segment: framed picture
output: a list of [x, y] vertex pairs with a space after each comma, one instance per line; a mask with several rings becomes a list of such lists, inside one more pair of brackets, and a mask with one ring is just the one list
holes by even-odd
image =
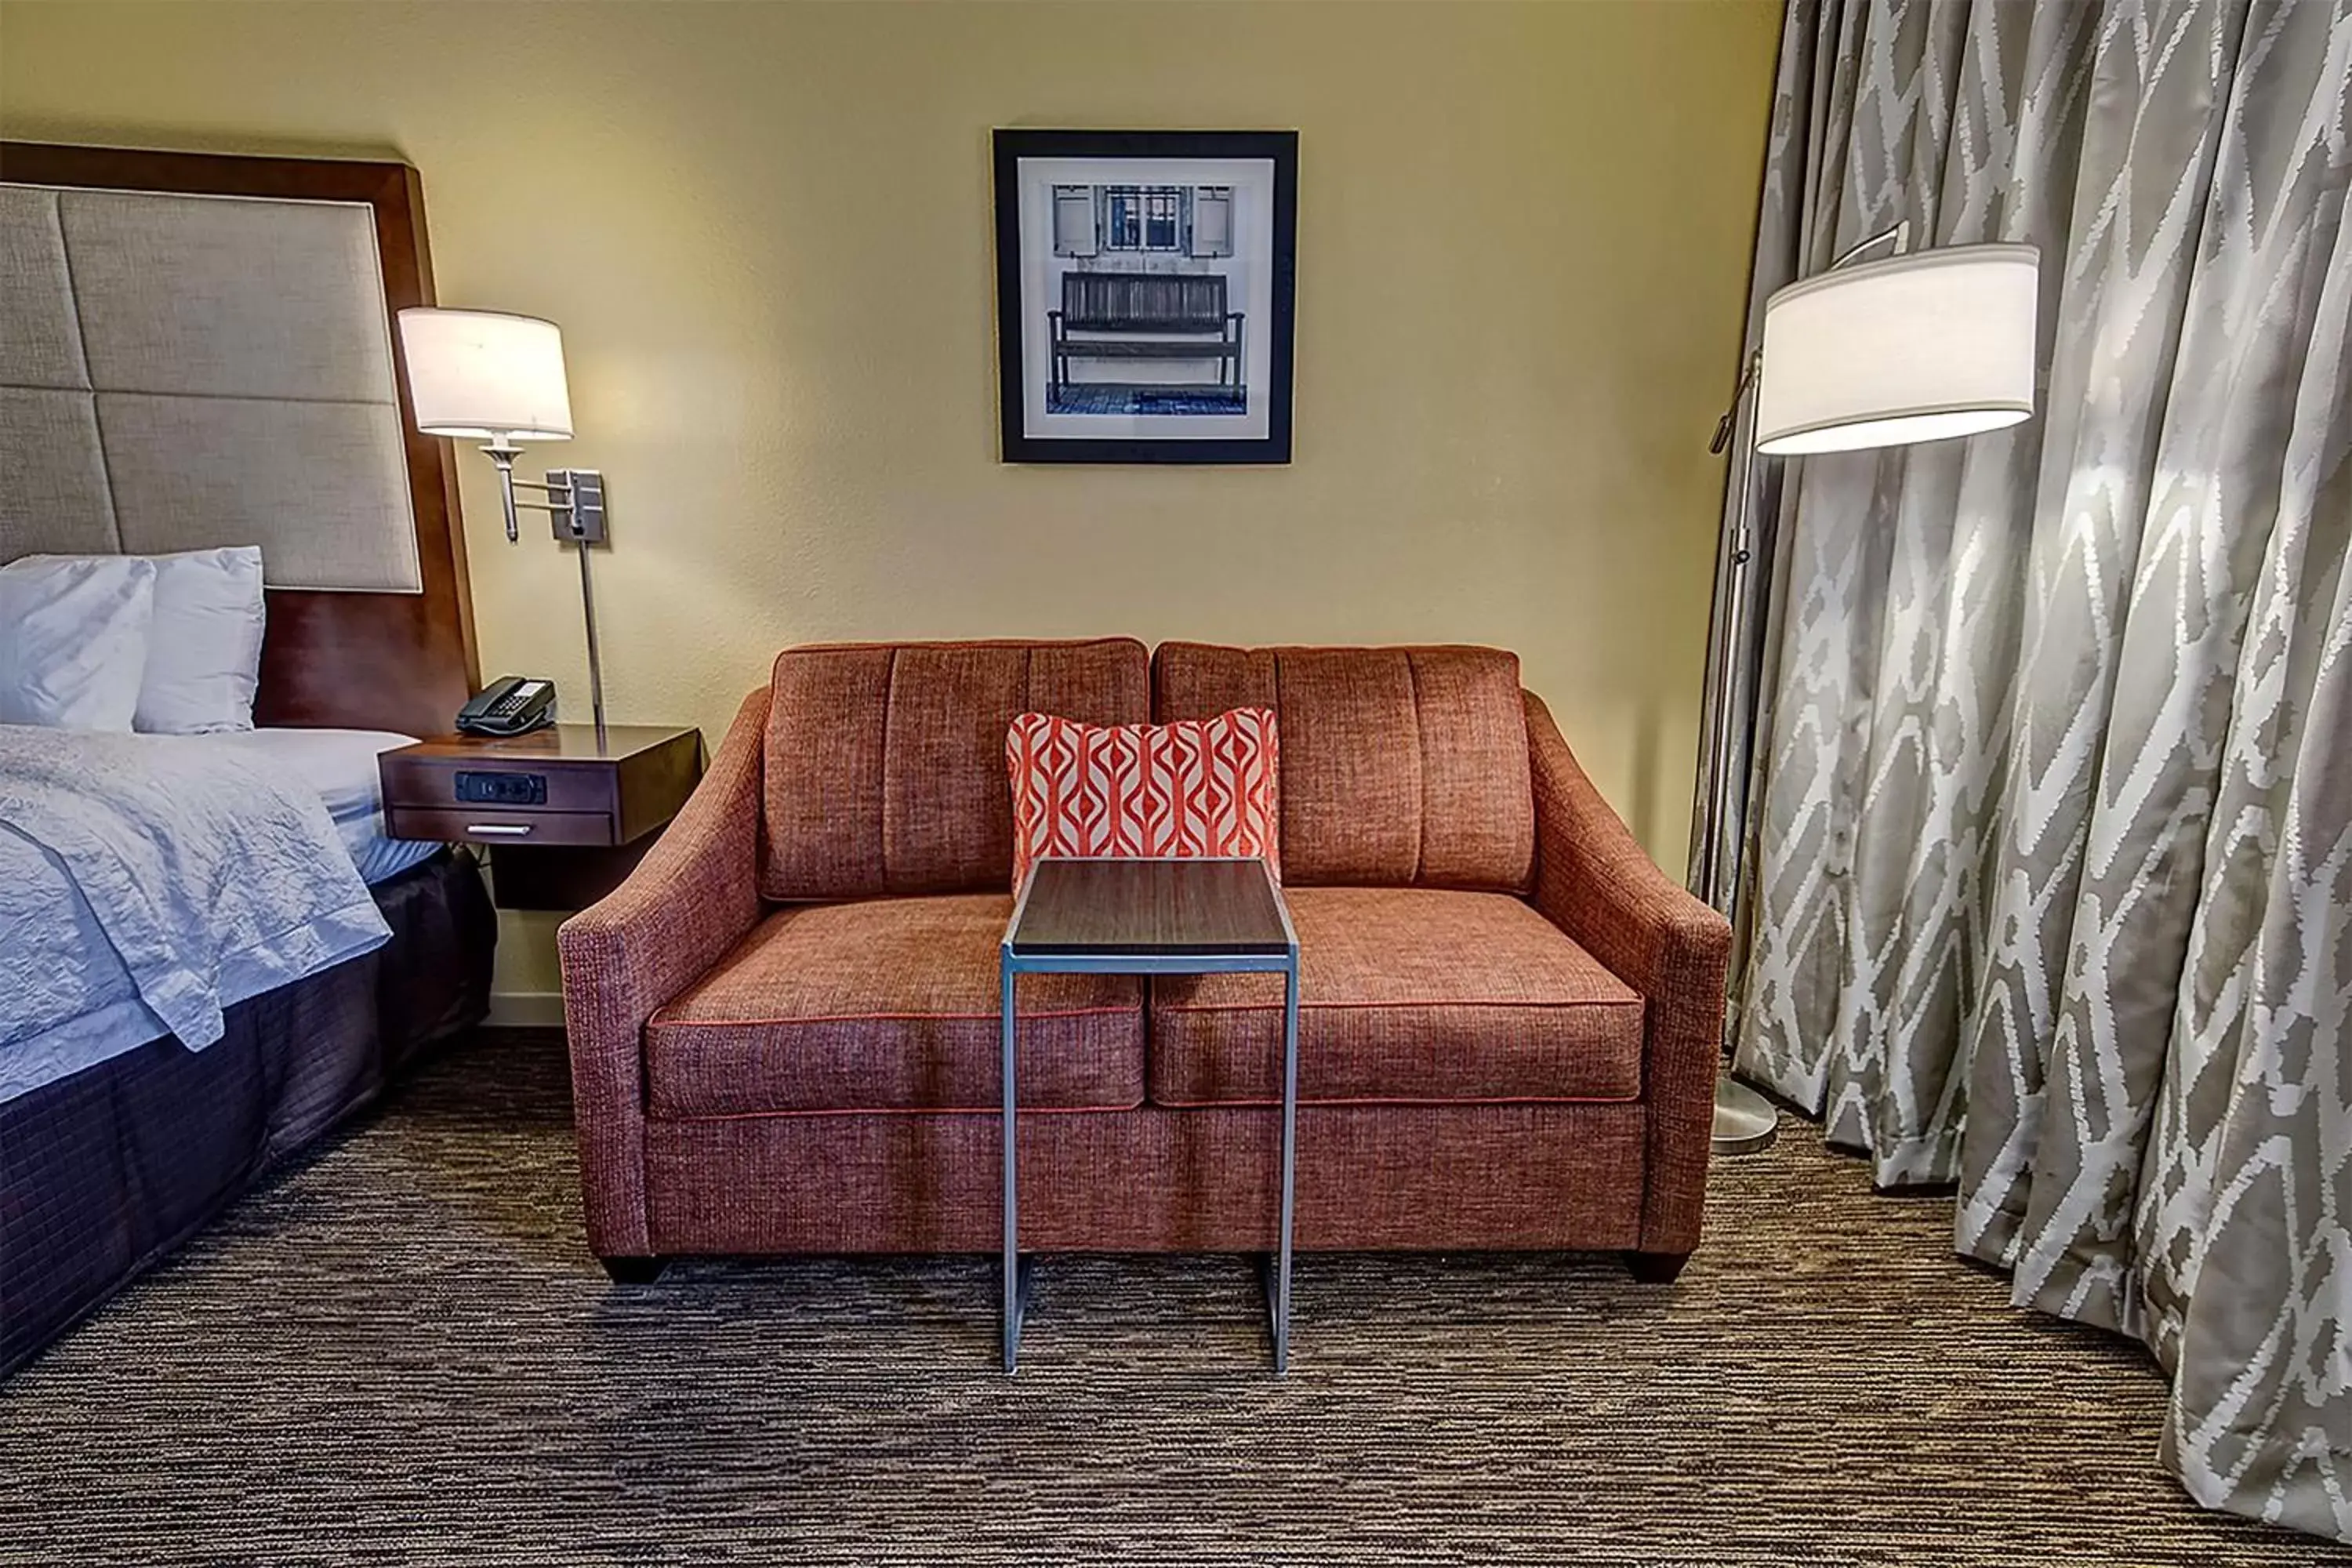
[[1003, 459], [1013, 462], [1277, 464], [1290, 461], [1297, 138], [1295, 132], [1105, 132], [1000, 130], [993, 133]]

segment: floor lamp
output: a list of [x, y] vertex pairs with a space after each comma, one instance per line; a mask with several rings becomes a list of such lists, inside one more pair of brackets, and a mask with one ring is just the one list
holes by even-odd
[[[1756, 459], [1879, 447], [1974, 435], [2021, 422], [2035, 412], [2038, 250], [2026, 244], [1982, 244], [1905, 252], [1909, 226], [1900, 224], [1847, 250], [1825, 272], [1779, 289], [1765, 303], [1760, 343], [1744, 364], [1732, 405], [1717, 427], [1713, 451], [1736, 440], [1735, 497], [1719, 540], [1688, 887], [1739, 927], [1744, 910], [1749, 763], [1755, 728], [1763, 572], [1756, 567]], [[1769, 1100], [1725, 1073], [1717, 1079], [1713, 1147], [1719, 1153], [1754, 1152], [1773, 1142], [1779, 1118]], [[1859, 261], [1864, 254], [1890, 244], [1895, 254], [1878, 261]]]

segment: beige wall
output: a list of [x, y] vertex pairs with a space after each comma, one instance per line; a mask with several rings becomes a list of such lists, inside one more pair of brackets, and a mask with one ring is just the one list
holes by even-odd
[[[1118, 633], [1245, 641], [1471, 640], [1515, 647], [1599, 784], [1662, 862], [1677, 870], [1685, 841], [1720, 467], [1705, 445], [1734, 369], [1777, 26], [1774, 0], [1391, 4], [43, 5], [0, 6], [0, 126], [9, 136], [236, 151], [406, 157], [423, 172], [442, 301], [549, 315], [564, 325], [581, 439], [542, 456], [607, 472], [615, 542], [598, 576], [611, 707], [618, 720], [698, 721], [712, 739], [779, 646], [815, 638]], [[1295, 461], [1282, 469], [1013, 468], [996, 463], [988, 129], [996, 126], [1294, 127], [1301, 132]], [[467, 531], [485, 669], [552, 673], [583, 710], [585, 680], [572, 569], [540, 527], [506, 544], [486, 462], [464, 463]], [[511, 933], [501, 987], [549, 985], [544, 925]]]

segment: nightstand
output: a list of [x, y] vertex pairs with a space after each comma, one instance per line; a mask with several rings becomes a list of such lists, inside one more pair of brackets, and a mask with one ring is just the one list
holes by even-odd
[[628, 874], [689, 796], [703, 770], [699, 731], [675, 726], [609, 725], [601, 740], [593, 725], [559, 724], [512, 738], [454, 734], [386, 752], [378, 760], [389, 837], [490, 847], [494, 899], [501, 908], [524, 910], [578, 910], [604, 896]]

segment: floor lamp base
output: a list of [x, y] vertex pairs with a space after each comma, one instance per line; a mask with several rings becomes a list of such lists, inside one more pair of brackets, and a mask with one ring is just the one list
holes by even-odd
[[1773, 1144], [1778, 1131], [1778, 1110], [1761, 1094], [1725, 1074], [1716, 1080], [1711, 1152], [1717, 1156], [1759, 1152]]

